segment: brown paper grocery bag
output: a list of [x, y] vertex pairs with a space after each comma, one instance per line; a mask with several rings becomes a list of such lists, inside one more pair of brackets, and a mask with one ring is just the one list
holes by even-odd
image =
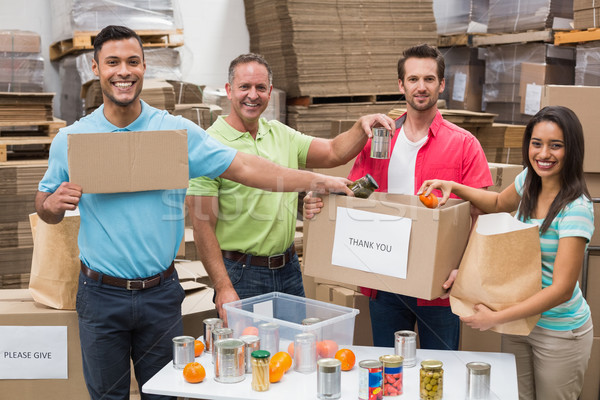
[[58, 309], [75, 309], [76, 297], [80, 267], [79, 252], [77, 240], [79, 229], [80, 219], [79, 215], [66, 215], [59, 224], [47, 224], [35, 214], [30, 214], [30, 222], [34, 239], [34, 246], [29, 286], [29, 290], [35, 301], [50, 307]]
[[[541, 253], [539, 237], [539, 226], [522, 223], [507, 213], [480, 215], [471, 235], [467, 247], [461, 261], [458, 274], [451, 291], [450, 300], [453, 313], [460, 316], [469, 316], [474, 314], [473, 306], [480, 303], [496, 311], [505, 309], [526, 299], [541, 290]], [[519, 335], [528, 335], [539, 320], [540, 315], [530, 317], [496, 326], [491, 329], [496, 332]]]

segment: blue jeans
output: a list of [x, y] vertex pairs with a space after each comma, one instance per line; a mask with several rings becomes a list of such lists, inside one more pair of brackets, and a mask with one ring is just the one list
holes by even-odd
[[382, 291], [378, 291], [376, 299], [371, 299], [369, 303], [374, 345], [380, 347], [394, 347], [394, 332], [401, 330], [415, 330], [415, 323], [418, 323], [418, 330], [420, 349], [458, 350], [460, 330], [460, 319], [452, 313], [450, 307], [438, 306], [417, 306], [417, 299], [412, 297]]
[[297, 254], [294, 254], [291, 260], [282, 268], [271, 270], [268, 267], [249, 265], [247, 260], [235, 261], [224, 258], [224, 263], [231, 281], [240, 299], [243, 299], [275, 291], [303, 297], [305, 296], [300, 266]]
[[[141, 392], [142, 385], [172, 360], [172, 338], [183, 334], [181, 307], [185, 294], [181, 286], [176, 271], [167, 280], [152, 288], [143, 290], [129, 290], [103, 284], [91, 279], [80, 273], [76, 306], [78, 315], [84, 377], [92, 400], [122, 400], [129, 399], [130, 379], [130, 359], [133, 360], [135, 375]], [[148, 395], [141, 393], [142, 399], [174, 399], [169, 396]]]

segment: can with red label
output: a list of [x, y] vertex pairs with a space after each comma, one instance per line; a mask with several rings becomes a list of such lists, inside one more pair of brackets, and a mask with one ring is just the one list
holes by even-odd
[[403, 357], [396, 355], [384, 355], [379, 358], [383, 366], [383, 384], [384, 396], [398, 396], [403, 394]]
[[377, 360], [364, 360], [359, 362], [359, 394], [358, 398], [361, 400], [379, 400], [383, 399], [383, 372], [382, 363]]

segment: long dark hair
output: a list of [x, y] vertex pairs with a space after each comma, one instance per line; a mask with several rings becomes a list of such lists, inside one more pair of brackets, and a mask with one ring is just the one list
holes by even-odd
[[542, 233], [546, 231], [558, 213], [569, 203], [584, 194], [591, 199], [584, 178], [583, 170], [584, 148], [583, 130], [580, 121], [571, 109], [561, 106], [548, 106], [539, 111], [529, 122], [526, 127], [523, 139], [522, 154], [525, 166], [528, 170], [523, 189], [523, 195], [517, 216], [524, 220], [530, 218], [536, 207], [542, 184], [541, 178], [534, 170], [529, 159], [529, 148], [533, 130], [536, 125], [543, 121], [553, 122], [562, 130], [564, 139], [565, 151], [563, 166], [560, 172], [560, 179], [561, 187], [559, 192], [552, 203], [540, 229]]

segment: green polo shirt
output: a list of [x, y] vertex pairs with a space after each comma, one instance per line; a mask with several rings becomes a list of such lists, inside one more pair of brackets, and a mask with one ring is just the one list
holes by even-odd
[[[201, 177], [190, 180], [187, 195], [208, 196], [219, 196], [219, 215], [216, 227], [216, 233], [221, 249], [264, 256], [282, 253], [291, 245], [294, 239], [297, 214], [298, 193], [288, 193], [270, 192], [245, 186], [236, 182], [221, 178], [212, 179]], [[313, 137], [302, 134], [276, 120], [269, 121], [261, 117], [256, 140], [247, 132], [240, 132], [232, 128], [221, 115], [207, 131], [214, 138], [226, 145], [243, 152], [260, 156], [280, 165], [295, 169], [305, 166], [308, 150]]]

